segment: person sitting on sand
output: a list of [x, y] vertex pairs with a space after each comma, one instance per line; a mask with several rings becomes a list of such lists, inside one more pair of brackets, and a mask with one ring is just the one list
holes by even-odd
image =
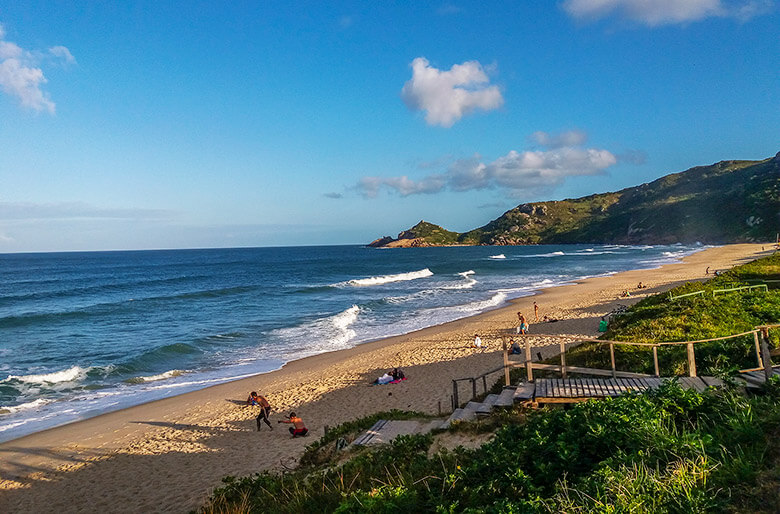
[[621, 295], [622, 298], [626, 298], [631, 297], [631, 295], [629, 291], [625, 289]]
[[393, 379], [393, 381], [397, 381], [402, 380], [405, 378], [405, 374], [402, 370], [398, 368], [394, 368], [391, 373], [391, 375]]
[[382, 385], [387, 384], [393, 381], [394, 380], [393, 376], [389, 373], [385, 373], [373, 382], [376, 385]]
[[510, 339], [510, 344], [511, 342], [510, 350], [510, 354], [519, 354], [521, 353], [521, 349], [519, 344], [511, 338]]
[[638, 284], [637, 289], [643, 289], [647, 287], [646, 285], [642, 285], [644, 284], [640, 281]]
[[287, 420], [279, 420], [278, 423], [282, 423], [293, 424], [293, 427], [290, 427], [289, 430], [293, 438], [305, 436], [308, 432], [308, 430], [305, 426], [303, 421], [301, 418], [297, 417], [295, 412], [291, 412], [289, 415]]
[[482, 341], [478, 334], [476, 334], [475, 333], [474, 338], [473, 346], [477, 348], [481, 348], [482, 346]]

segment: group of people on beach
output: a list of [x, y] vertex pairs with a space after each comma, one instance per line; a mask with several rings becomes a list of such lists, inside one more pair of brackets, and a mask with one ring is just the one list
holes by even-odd
[[[257, 426], [257, 430], [261, 431], [261, 422], [266, 423], [270, 430], [274, 429], [269, 419], [269, 415], [271, 410], [271, 406], [267, 399], [263, 396], [252, 390], [247, 400], [247, 406], [260, 406], [260, 412], [256, 418]], [[277, 423], [284, 423], [294, 425], [288, 429], [293, 438], [298, 437], [306, 436], [308, 431], [302, 419], [297, 416], [295, 412], [290, 412], [286, 419], [278, 420]]]
[[375, 385], [382, 385], [392, 383], [396, 383], [406, 379], [404, 372], [399, 368], [392, 368], [394, 369], [385, 373], [372, 383]]

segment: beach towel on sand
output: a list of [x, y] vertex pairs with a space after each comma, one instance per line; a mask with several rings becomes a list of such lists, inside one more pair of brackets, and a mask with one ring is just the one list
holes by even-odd
[[400, 379], [387, 382], [383, 382], [381, 383], [376, 381], [370, 384], [373, 385], [379, 385], [396, 384], [406, 380], [408, 379], [405, 377]]

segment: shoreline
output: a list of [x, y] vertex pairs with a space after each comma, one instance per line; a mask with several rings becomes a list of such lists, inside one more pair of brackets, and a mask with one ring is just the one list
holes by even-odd
[[[532, 301], [539, 303], [540, 316], [546, 314], [561, 320], [555, 324], [532, 323], [531, 333], [596, 335], [598, 318], [619, 303], [633, 303], [646, 295], [664, 291], [685, 281], [706, 279], [704, 267], [726, 268], [772, 252], [761, 250], [761, 243], [708, 248], [687, 256], [677, 263], [578, 280], [571, 284], [548, 287], [508, 301], [506, 305], [474, 315], [400, 335], [361, 343], [351, 348], [309, 356], [286, 363], [280, 369], [121, 409], [0, 443], [0, 507], [9, 512], [22, 505], [29, 509], [36, 504], [44, 511], [75, 510], [77, 504], [129, 511], [196, 508], [224, 475], [247, 475], [260, 470], [290, 466], [306, 445], [322, 435], [325, 424], [330, 426], [374, 412], [394, 408], [437, 414], [439, 405], [449, 413], [450, 379], [474, 376], [502, 365], [497, 331], [513, 326], [519, 308], [533, 321]], [[239, 407], [251, 389], [266, 395], [274, 408], [272, 418], [279, 418], [281, 411], [295, 408], [313, 432], [310, 440], [290, 440], [281, 430], [254, 432], [254, 410]], [[385, 369], [402, 366], [410, 380], [393, 386], [368, 387], [368, 383]], [[633, 298], [618, 298], [620, 290], [633, 289], [640, 280], [650, 286]], [[469, 347], [475, 331], [480, 334], [487, 347], [480, 350]], [[274, 448], [264, 448], [272, 440]]]
[[[366, 344], [384, 341], [394, 338], [403, 337], [428, 329], [439, 327], [453, 322], [474, 318], [493, 311], [509, 307], [517, 301], [542, 294], [544, 291], [558, 287], [577, 284], [587, 279], [605, 277], [631, 270], [653, 270], [670, 263], [664, 264], [655, 264], [647, 268], [636, 268], [629, 270], [606, 272], [602, 274], [576, 278], [568, 281], [542, 286], [538, 284], [533, 289], [529, 289], [512, 298], [504, 299], [500, 304], [488, 307], [482, 311], [459, 318], [414, 329], [408, 332], [398, 334], [379, 336], [354, 343], [351, 347], [317, 353], [285, 361], [271, 369], [238, 373], [231, 376], [219, 376], [212, 378], [208, 378], [208, 373], [199, 372], [182, 374], [188, 377], [193, 377], [194, 381], [211, 382], [208, 386], [201, 384], [192, 388], [183, 387], [181, 392], [163, 392], [146, 399], [142, 399], [136, 403], [130, 401], [120, 405], [110, 406], [102, 412], [84, 417], [78, 417], [84, 414], [77, 414], [58, 424], [42, 423], [40, 428], [33, 428], [32, 432], [23, 431], [6, 439], [0, 431], [0, 444], [9, 443], [28, 436], [66, 426], [73, 423], [77, 423], [115, 412], [194, 392], [230, 382], [254, 377], [278, 371], [293, 362], [319, 356], [328, 353], [350, 350]], [[698, 253], [713, 247], [705, 246], [688, 255]], [[474, 245], [435, 245], [444, 247], [449, 246], [476, 246]], [[171, 382], [169, 387], [174, 388], [179, 387], [176, 382]], [[100, 409], [96, 407], [87, 412], [94, 412]], [[170, 370], [164, 373], [175, 372], [180, 370]], [[76, 402], [79, 400], [69, 400], [69, 402]], [[132, 395], [135, 391], [127, 391]]]

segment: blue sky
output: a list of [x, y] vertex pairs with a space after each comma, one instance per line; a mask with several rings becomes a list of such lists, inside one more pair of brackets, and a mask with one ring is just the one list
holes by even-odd
[[585, 0], [373, 5], [366, 2], [191, 2], [184, 9], [175, 2], [0, 2], [0, 252], [213, 247], [364, 243], [382, 235], [395, 234], [424, 219], [461, 232], [482, 225], [519, 203], [576, 197], [641, 184], [671, 172], [728, 159], [762, 159], [780, 152], [780, 3], [775, 0]]

